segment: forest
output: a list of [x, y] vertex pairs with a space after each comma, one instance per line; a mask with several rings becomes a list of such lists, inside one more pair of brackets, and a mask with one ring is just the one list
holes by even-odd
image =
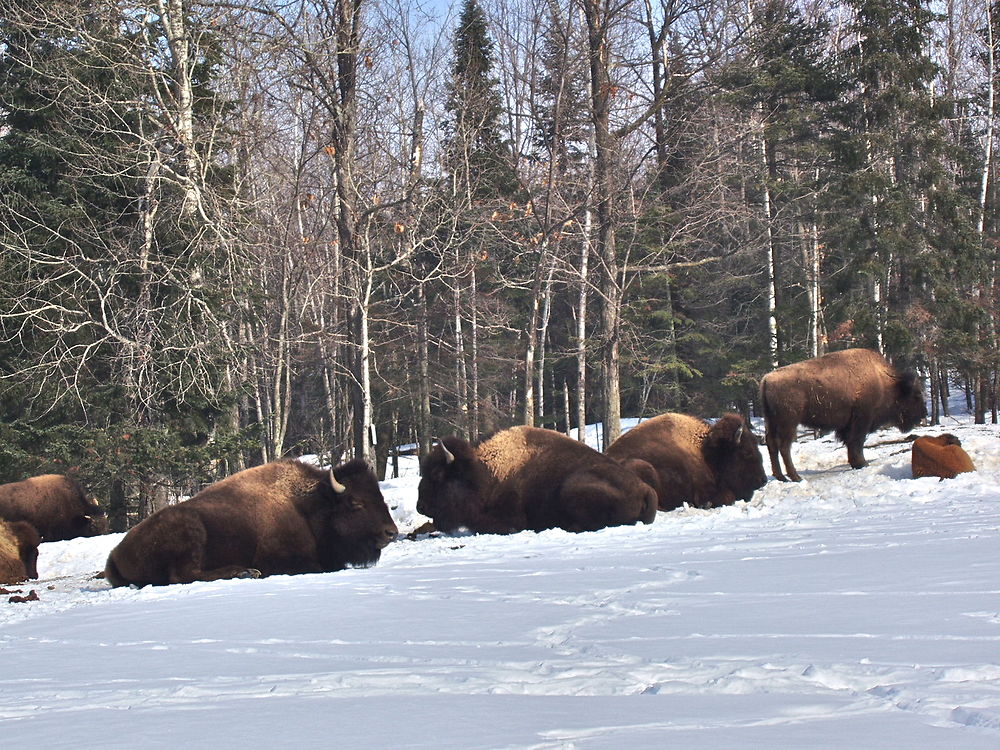
[[423, 453], [435, 437], [456, 434], [475, 440], [517, 423], [568, 430], [600, 421], [606, 444], [617, 437], [621, 415], [755, 413], [759, 378], [778, 366], [853, 345], [872, 348], [923, 377], [934, 422], [947, 412], [949, 393], [962, 390], [978, 422], [997, 419], [998, 309], [997, 68], [1000, 3], [987, 0], [459, 0], [149, 0], [1, 0], [0, 31], [0, 483], [46, 472], [73, 474], [107, 506], [114, 531], [224, 475], [275, 458], [313, 453], [332, 462], [360, 456], [391, 477], [398, 445]]

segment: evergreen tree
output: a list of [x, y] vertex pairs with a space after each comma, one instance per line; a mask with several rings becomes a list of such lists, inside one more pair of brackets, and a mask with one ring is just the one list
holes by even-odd
[[871, 346], [894, 356], [911, 356], [917, 346], [906, 318], [909, 307], [921, 298], [922, 271], [933, 265], [935, 253], [947, 251], [939, 217], [950, 210], [939, 197], [956, 193], [948, 188], [943, 160], [947, 139], [942, 124], [951, 104], [932, 95], [931, 86], [938, 70], [928, 54], [933, 15], [921, 0], [852, 0], [854, 16], [850, 34], [858, 41], [845, 52], [844, 63], [853, 91], [839, 114], [844, 137], [839, 146], [838, 203], [830, 239], [847, 273], [840, 276], [838, 290], [846, 304], [838, 315], [850, 322], [850, 342]]
[[456, 194], [475, 200], [512, 197], [518, 190], [517, 176], [513, 169], [510, 143], [504, 138], [501, 123], [502, 105], [493, 71], [493, 44], [489, 37], [486, 17], [477, 0], [464, 0], [454, 36], [454, 55], [446, 105], [449, 118], [446, 128], [445, 168], [454, 182]]
[[[75, 3], [19, 3], [15, 12], [0, 18], [0, 243], [3, 249], [0, 307], [8, 312], [0, 323], [0, 345], [6, 349], [1, 377], [3, 418], [17, 427], [12, 433], [28, 462], [6, 468], [18, 474], [49, 466], [59, 452], [64, 461], [93, 468], [91, 458], [106, 447], [107, 453], [99, 476], [86, 477], [99, 494], [124, 501], [123, 486], [150, 488], [154, 479], [197, 464], [189, 450], [202, 449], [212, 428], [212, 418], [224, 400], [220, 370], [227, 345], [218, 327], [225, 319], [221, 303], [232, 281], [219, 241], [222, 225], [206, 215], [212, 197], [205, 188], [225, 178], [223, 171], [193, 167], [208, 151], [176, 135], [192, 131], [199, 116], [212, 119], [221, 115], [207, 83], [213, 68], [206, 53], [185, 62], [184, 76], [172, 55], [153, 54], [149, 45], [160, 48], [167, 19], [153, 16], [137, 16], [115, 4], [84, 8]], [[119, 528], [124, 524], [124, 505], [111, 509]], [[190, 93], [191, 105], [170, 109]], [[191, 85], [183, 93], [176, 86], [186, 77]], [[193, 124], [178, 126], [184, 110]]]

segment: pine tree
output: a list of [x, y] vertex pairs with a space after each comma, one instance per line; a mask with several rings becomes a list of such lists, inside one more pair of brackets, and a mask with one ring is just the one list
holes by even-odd
[[[811, 229], [819, 223], [816, 194], [822, 187], [817, 177], [821, 168], [824, 123], [829, 115], [829, 105], [840, 95], [840, 85], [832, 66], [822, 51], [827, 28], [825, 22], [809, 23], [788, 0], [767, 0], [754, 7], [745, 52], [727, 65], [717, 79], [750, 127], [746, 148], [751, 178], [749, 197], [757, 208], [759, 232], [764, 246], [766, 299], [768, 303], [769, 366], [803, 358], [803, 342], [811, 342], [814, 354], [820, 336], [814, 301], [819, 295], [819, 279], [811, 278], [818, 263], [809, 261], [818, 243]], [[810, 305], [804, 311], [797, 290], [807, 286]], [[795, 318], [805, 313], [811, 317], [808, 327]]]
[[[929, 219], [931, 192], [941, 185], [943, 136], [941, 122], [948, 109], [947, 103], [932, 96], [931, 87], [937, 70], [928, 53], [933, 14], [918, 0], [855, 0], [850, 4], [855, 13], [850, 35], [859, 40], [844, 53], [844, 64], [853, 90], [839, 116], [846, 135], [839, 148], [838, 222], [830, 238], [852, 278], [841, 278], [841, 289], [849, 306], [840, 314], [851, 322], [854, 342], [879, 349], [891, 356], [912, 354], [915, 344], [905, 316], [918, 291], [917, 275], [927, 256], [937, 250], [933, 234], [935, 223]], [[853, 279], [863, 279], [860, 287]]]
[[510, 145], [504, 138], [501, 125], [502, 105], [493, 71], [493, 44], [489, 37], [486, 17], [477, 0], [464, 0], [453, 42], [454, 54], [446, 105], [449, 117], [446, 129], [445, 167], [454, 183], [456, 193], [473, 201], [514, 196], [518, 188], [517, 177], [513, 169]]

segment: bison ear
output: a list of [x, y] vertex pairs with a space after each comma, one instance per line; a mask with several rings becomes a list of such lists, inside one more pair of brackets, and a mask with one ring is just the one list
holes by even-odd
[[339, 482], [336, 478], [333, 470], [331, 468], [329, 475], [331, 486], [335, 493], [339, 495], [347, 491], [347, 487]]

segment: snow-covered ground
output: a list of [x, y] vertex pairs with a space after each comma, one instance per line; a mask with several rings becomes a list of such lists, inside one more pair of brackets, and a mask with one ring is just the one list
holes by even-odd
[[[748, 504], [716, 510], [661, 513], [654, 524], [575, 535], [558, 531], [508, 536], [428, 537], [391, 544], [377, 567], [327, 574], [121, 590], [92, 577], [120, 536], [44, 544], [39, 559], [38, 602], [0, 605], [0, 735], [3, 747], [61, 748], [506, 748], [906, 748], [999, 748], [1000, 739], [1000, 430], [963, 420], [919, 433], [956, 433], [980, 470], [949, 481], [909, 479], [909, 446], [888, 430], [868, 437], [870, 467], [853, 472], [835, 439], [800, 440], [794, 451], [804, 483], [770, 483]], [[382, 485], [402, 531], [418, 526], [414, 471]]]

